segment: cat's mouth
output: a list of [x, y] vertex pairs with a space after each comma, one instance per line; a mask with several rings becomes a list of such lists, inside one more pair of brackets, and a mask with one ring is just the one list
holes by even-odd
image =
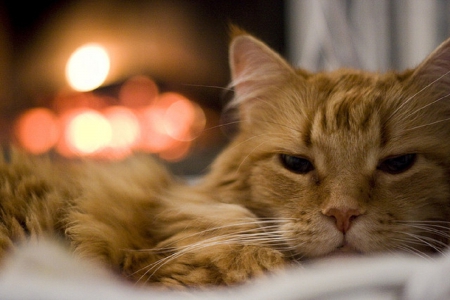
[[326, 255], [326, 257], [345, 256], [351, 256], [360, 255], [363, 253], [354, 247], [346, 242], [344, 243], [338, 247], [333, 251]]

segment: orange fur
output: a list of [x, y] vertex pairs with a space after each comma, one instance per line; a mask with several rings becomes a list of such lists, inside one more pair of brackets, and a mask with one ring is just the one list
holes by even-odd
[[137, 156], [115, 163], [88, 162], [65, 164], [16, 154], [10, 164], [2, 163], [0, 169], [0, 256], [11, 249], [16, 242], [48, 236], [60, 236], [80, 258], [99, 262], [133, 281], [171, 287], [238, 284], [254, 277], [283, 268], [292, 261], [327, 256], [344, 252], [366, 254], [390, 251], [405, 251], [425, 255], [442, 250], [448, 246], [450, 217], [450, 125], [449, 77], [446, 72], [450, 69], [450, 41], [446, 42], [415, 69], [403, 72], [373, 73], [345, 69], [315, 74], [295, 69], [263, 43], [244, 32], [238, 32], [230, 45], [230, 61], [235, 97], [230, 106], [239, 110], [240, 126], [237, 136], [212, 165], [211, 172], [196, 186], [189, 186], [171, 177], [161, 165], [149, 157]]

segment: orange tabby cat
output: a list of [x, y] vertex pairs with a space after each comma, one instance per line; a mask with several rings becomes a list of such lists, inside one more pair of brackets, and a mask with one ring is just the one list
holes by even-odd
[[0, 249], [4, 252], [14, 247], [13, 243], [48, 235], [63, 237], [78, 256], [100, 262], [136, 282], [160, 284], [173, 287], [182, 286], [225, 285], [243, 282], [255, 276], [280, 269], [295, 261], [344, 253], [364, 254], [403, 251], [425, 255], [447, 249], [450, 223], [450, 137], [450, 39], [443, 44], [416, 68], [402, 73], [390, 72], [382, 74], [350, 70], [314, 73], [294, 69], [276, 53], [252, 36], [242, 33], [234, 37], [230, 47], [230, 61], [235, 97], [230, 105], [239, 111], [240, 129], [234, 140], [214, 163], [209, 174], [196, 186], [185, 185], [171, 178], [164, 168], [150, 158], [137, 156], [121, 162], [108, 164], [89, 162], [67, 166], [15, 154], [12, 163], [0, 165]]

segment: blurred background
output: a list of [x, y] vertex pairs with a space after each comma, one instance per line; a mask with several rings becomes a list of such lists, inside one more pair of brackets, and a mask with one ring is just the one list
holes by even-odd
[[232, 94], [226, 89], [229, 79], [227, 50], [229, 24], [237, 25], [263, 40], [295, 65], [312, 70], [333, 69], [344, 66], [376, 71], [413, 67], [450, 34], [450, 1], [442, 0], [248, 0], [130, 0], [81, 1], [69, 0], [42, 0], [21, 5], [12, 1], [0, 1], [0, 143], [6, 148], [11, 142], [34, 154], [48, 154], [67, 159], [90, 157], [98, 159], [121, 159], [137, 151], [159, 156], [179, 175], [196, 175], [204, 172], [212, 160], [227, 142], [231, 133], [220, 112]]

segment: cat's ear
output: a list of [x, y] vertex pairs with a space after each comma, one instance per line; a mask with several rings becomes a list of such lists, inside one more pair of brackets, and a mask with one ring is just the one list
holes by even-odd
[[432, 84], [440, 87], [444, 86], [446, 89], [450, 89], [450, 37], [440, 45], [414, 70], [413, 74], [413, 78], [418, 79], [422, 81], [426, 84]]
[[250, 35], [241, 32], [232, 39], [230, 47], [230, 66], [232, 79], [231, 86], [233, 86], [235, 91], [235, 97], [231, 104], [233, 106], [237, 106], [252, 99], [257, 99], [259, 95], [263, 94], [269, 88], [277, 85], [287, 80], [296, 73], [294, 69], [278, 54], [267, 46], [262, 42]]

